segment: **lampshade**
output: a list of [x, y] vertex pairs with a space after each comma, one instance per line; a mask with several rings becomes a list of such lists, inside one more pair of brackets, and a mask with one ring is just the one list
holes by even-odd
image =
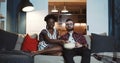
[[67, 11], [66, 6], [64, 6], [63, 10], [61, 12], [65, 13], [69, 11], [68, 10]]
[[55, 4], [53, 8], [51, 11], [52, 12], [58, 12], [58, 9], [57, 11]]
[[32, 4], [29, 0], [26, 0], [24, 3], [22, 10], [22, 11], [27, 12], [33, 11], [34, 9], [33, 5]]
[[65, 13], [69, 11], [66, 9], [66, 5], [65, 4], [66, 0], [64, 2], [64, 7], [62, 11], [61, 12]]

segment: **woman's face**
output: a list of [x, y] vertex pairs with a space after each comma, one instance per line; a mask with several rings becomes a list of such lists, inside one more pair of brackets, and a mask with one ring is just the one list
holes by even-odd
[[49, 19], [47, 22], [47, 27], [52, 29], [53, 28], [55, 24], [55, 20], [53, 19]]

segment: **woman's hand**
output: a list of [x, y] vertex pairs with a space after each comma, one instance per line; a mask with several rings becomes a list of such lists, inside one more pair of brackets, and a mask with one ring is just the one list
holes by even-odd
[[64, 40], [61, 40], [61, 44], [64, 44], [68, 42]]
[[37, 51], [31, 51], [32, 54], [39, 54], [39, 52]]

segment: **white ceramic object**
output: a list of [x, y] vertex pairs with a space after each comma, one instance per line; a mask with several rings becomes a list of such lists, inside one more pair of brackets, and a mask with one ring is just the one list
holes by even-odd
[[75, 48], [75, 43], [66, 43], [65, 45], [64, 43], [64, 48], [68, 49], [72, 49]]

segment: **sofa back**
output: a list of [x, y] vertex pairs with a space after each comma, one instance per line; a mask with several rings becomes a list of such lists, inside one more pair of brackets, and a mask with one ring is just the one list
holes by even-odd
[[0, 50], [10, 50], [14, 49], [16, 42], [16, 41], [18, 37], [18, 35], [13, 33], [8, 32], [0, 29]]
[[85, 38], [87, 42], [89, 50], [90, 48], [91, 50], [91, 40], [90, 35], [84, 35]]
[[[22, 44], [24, 41], [24, 37], [25, 39], [26, 34], [18, 34], [18, 38], [14, 49], [17, 50], [21, 50]], [[85, 38], [88, 44], [88, 48], [90, 49], [91, 45], [91, 39], [89, 35], [84, 35]], [[30, 36], [34, 38], [36, 35], [37, 34], [31, 34]], [[37, 46], [36, 45], [36, 47], [37, 47]]]

